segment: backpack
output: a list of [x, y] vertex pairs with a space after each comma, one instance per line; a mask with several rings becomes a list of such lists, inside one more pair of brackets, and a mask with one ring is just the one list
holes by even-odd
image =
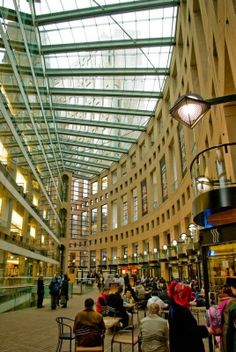
[[208, 327], [211, 327], [214, 333], [214, 335], [220, 335], [222, 331], [223, 317], [223, 312], [226, 305], [228, 301], [226, 298], [223, 302], [218, 305], [212, 305], [206, 312], [206, 322]]

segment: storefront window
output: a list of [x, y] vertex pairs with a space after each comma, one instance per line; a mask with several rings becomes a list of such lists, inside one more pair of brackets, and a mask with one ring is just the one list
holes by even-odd
[[208, 258], [208, 267], [209, 277], [210, 291], [215, 292], [220, 292], [226, 280], [226, 277], [231, 276], [236, 276], [236, 243], [230, 243], [217, 245], [209, 247]]

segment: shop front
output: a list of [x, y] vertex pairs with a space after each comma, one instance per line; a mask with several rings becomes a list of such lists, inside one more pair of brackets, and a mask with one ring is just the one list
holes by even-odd
[[231, 224], [216, 228], [201, 230], [200, 233], [200, 241], [202, 252], [203, 275], [206, 300], [209, 305], [210, 302], [210, 297], [214, 296], [217, 302], [217, 297], [223, 286], [228, 276], [236, 276], [236, 224]]

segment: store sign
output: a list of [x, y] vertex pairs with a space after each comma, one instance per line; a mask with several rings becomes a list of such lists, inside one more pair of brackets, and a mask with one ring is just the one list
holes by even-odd
[[200, 246], [207, 246], [220, 244], [224, 243], [235, 242], [236, 238], [235, 239], [236, 227], [236, 223], [235, 223], [223, 226], [219, 226], [215, 228], [209, 229], [200, 230], [199, 233]]
[[217, 228], [212, 229], [210, 230], [212, 237], [212, 243], [216, 244], [220, 242], [221, 233], [219, 232]]

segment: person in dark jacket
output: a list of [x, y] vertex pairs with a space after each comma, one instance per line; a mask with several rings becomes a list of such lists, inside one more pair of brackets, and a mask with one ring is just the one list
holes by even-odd
[[107, 304], [108, 308], [108, 315], [111, 316], [115, 316], [120, 317], [122, 318], [121, 322], [123, 325], [123, 327], [126, 327], [128, 324], [129, 320], [129, 316], [124, 306], [123, 302], [123, 298], [121, 296], [122, 291], [123, 293], [123, 288], [122, 286], [119, 286], [116, 292], [109, 295]]
[[44, 284], [43, 275], [39, 275], [39, 277], [37, 281], [37, 308], [43, 308], [44, 291]]
[[69, 280], [67, 274], [64, 274], [64, 275], [61, 286], [60, 295], [60, 301], [62, 309], [67, 307], [67, 303], [69, 299]]
[[192, 295], [192, 291], [190, 287], [181, 282], [172, 281], [168, 287], [168, 293], [171, 299], [170, 303], [168, 319], [169, 325], [169, 334], [170, 352], [205, 352], [204, 345], [202, 339], [207, 337], [213, 334], [212, 328], [208, 328], [204, 325], [198, 325], [196, 320], [189, 309], [189, 303], [191, 299]]
[[56, 273], [55, 272], [54, 276], [51, 281], [49, 285], [49, 292], [51, 296], [51, 309], [56, 309], [59, 295], [60, 291], [60, 284], [58, 278], [58, 274]]
[[77, 346], [81, 346], [90, 347], [98, 346], [102, 344], [105, 330], [105, 324], [102, 315], [98, 313], [93, 309], [94, 305], [94, 300], [90, 298], [87, 298], [84, 303], [85, 309], [77, 314], [75, 318], [73, 330], [75, 334], [76, 338], [76, 342]]

